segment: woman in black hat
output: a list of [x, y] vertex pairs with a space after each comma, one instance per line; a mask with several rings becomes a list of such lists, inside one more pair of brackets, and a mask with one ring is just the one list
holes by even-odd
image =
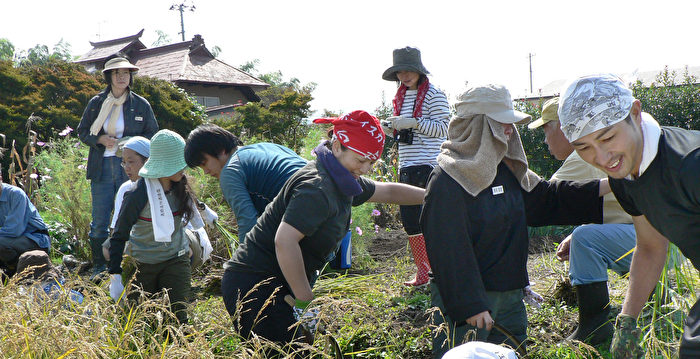
[[101, 246], [109, 235], [108, 228], [116, 194], [121, 184], [129, 179], [124, 170], [117, 150], [118, 144], [133, 136], [142, 136], [150, 139], [159, 129], [152, 109], [147, 100], [131, 91], [134, 73], [139, 69], [123, 57], [113, 55], [106, 62], [102, 71], [107, 87], [89, 101], [77, 129], [80, 140], [89, 146], [89, 151], [86, 177], [91, 181], [92, 209], [92, 218], [89, 235], [93, 259], [93, 280], [100, 273], [107, 269]]
[[[393, 102], [393, 115], [385, 121], [385, 131], [389, 137], [393, 134], [398, 143], [399, 154], [400, 182], [425, 188], [428, 176], [437, 164], [436, 158], [440, 151], [440, 146], [447, 138], [447, 131], [450, 113], [447, 98], [443, 92], [430, 83], [427, 76], [429, 72], [422, 64], [420, 50], [410, 47], [393, 50], [393, 65], [383, 73], [382, 78], [388, 81], [396, 81], [399, 86]], [[414, 279], [403, 284], [411, 286], [421, 286], [427, 284], [430, 266], [425, 249], [425, 242], [419, 225], [420, 205], [399, 207], [403, 226], [409, 237], [409, 241], [417, 268], [417, 273]]]

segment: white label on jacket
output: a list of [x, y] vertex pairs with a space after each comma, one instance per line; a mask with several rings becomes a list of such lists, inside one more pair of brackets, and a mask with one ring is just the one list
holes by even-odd
[[501, 185], [493, 187], [492, 188], [492, 194], [495, 195], [503, 194], [504, 192], [503, 186]]
[[142, 122], [143, 121], [143, 117], [139, 116], [136, 116], [135, 118], [135, 122], [136, 121]]
[[178, 252], [178, 257], [182, 256], [189, 251], [187, 249], [183, 249]]

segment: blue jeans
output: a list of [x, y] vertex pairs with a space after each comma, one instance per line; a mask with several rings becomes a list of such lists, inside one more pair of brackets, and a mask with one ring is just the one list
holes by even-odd
[[114, 199], [119, 188], [128, 178], [124, 170], [121, 166], [121, 158], [113, 156], [103, 158], [102, 165], [102, 172], [99, 181], [91, 180], [92, 212], [92, 221], [90, 225], [90, 229], [89, 238], [105, 240], [109, 235], [108, 227], [111, 220], [111, 216], [114, 206]]
[[572, 285], [580, 285], [598, 282], [603, 282], [608, 280], [607, 270], [610, 269], [621, 274], [628, 272], [631, 264], [632, 252], [619, 260], [618, 259], [636, 246], [636, 236], [633, 224], [589, 224], [577, 227], [573, 232], [570, 247], [570, 276]]
[[[488, 304], [491, 309], [490, 314], [494, 321], [511, 332], [520, 343], [514, 343], [503, 334], [495, 328], [488, 332], [485, 328], [479, 329], [464, 322], [457, 324], [445, 313], [445, 309], [437, 284], [430, 283], [432, 306], [441, 309], [432, 314], [432, 324], [435, 328], [433, 335], [433, 358], [441, 358], [450, 349], [462, 344], [470, 339], [497, 344], [506, 343], [515, 349], [521, 342], [524, 347], [527, 336], [527, 315], [523, 300], [523, 290], [519, 289], [501, 292], [495, 291], [487, 291]], [[476, 331], [476, 338], [468, 338], [468, 333], [471, 329]], [[447, 320], [447, 326], [440, 327]]]

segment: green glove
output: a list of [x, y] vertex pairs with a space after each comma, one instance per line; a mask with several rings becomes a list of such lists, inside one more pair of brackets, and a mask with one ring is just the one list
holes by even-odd
[[303, 310], [307, 310], [306, 309], [311, 302], [312, 301], [304, 301], [299, 299], [295, 299], [295, 307]]
[[643, 357], [643, 352], [640, 343], [640, 337], [641, 331], [637, 326], [636, 318], [623, 314], [619, 314], [616, 319], [615, 327], [615, 331], [611, 345], [610, 351], [613, 359], [626, 359], [631, 358], [635, 359]]

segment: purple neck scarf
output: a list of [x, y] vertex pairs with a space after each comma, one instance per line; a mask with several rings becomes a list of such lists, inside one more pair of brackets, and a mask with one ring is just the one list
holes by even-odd
[[328, 172], [335, 183], [343, 194], [347, 196], [357, 196], [363, 192], [363, 190], [359, 183], [352, 175], [335, 157], [330, 149], [325, 144], [329, 141], [324, 141], [312, 151], [316, 154], [318, 160]]

